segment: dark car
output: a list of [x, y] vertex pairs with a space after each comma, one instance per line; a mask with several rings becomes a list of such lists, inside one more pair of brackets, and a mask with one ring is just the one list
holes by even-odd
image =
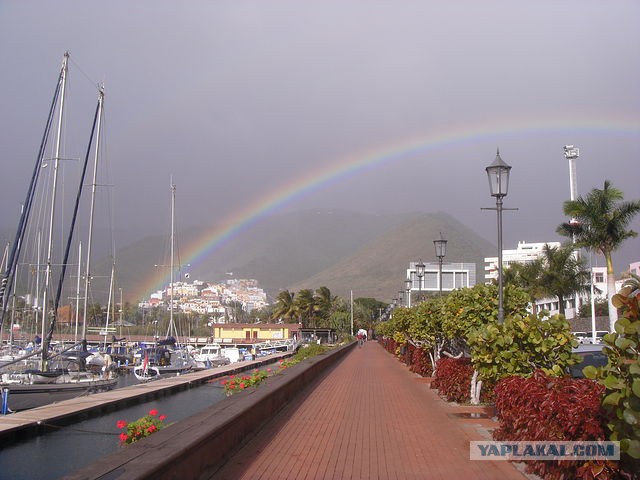
[[584, 375], [582, 371], [585, 367], [590, 365], [596, 367], [606, 366], [609, 357], [603, 352], [603, 346], [599, 344], [583, 344], [573, 349], [573, 353], [582, 359], [579, 364], [574, 365], [569, 368], [570, 375], [574, 378], [584, 378]]

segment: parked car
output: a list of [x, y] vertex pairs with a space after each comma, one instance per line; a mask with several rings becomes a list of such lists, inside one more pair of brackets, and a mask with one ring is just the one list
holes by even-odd
[[581, 344], [587, 343], [590, 337], [588, 336], [587, 332], [582, 331], [578, 331], [576, 332], [572, 332], [573, 335], [578, 341]]
[[573, 349], [573, 353], [581, 358], [581, 362], [570, 367], [569, 370], [570, 375], [574, 378], [584, 378], [584, 375], [582, 371], [585, 367], [590, 365], [597, 367], [605, 366], [608, 361], [608, 357], [603, 351], [603, 346], [596, 344], [583, 344]]
[[608, 331], [596, 331], [596, 343], [602, 343], [602, 340], [605, 335], [609, 333]]

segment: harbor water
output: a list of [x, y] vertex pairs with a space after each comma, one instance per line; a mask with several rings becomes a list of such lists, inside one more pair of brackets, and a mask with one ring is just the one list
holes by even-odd
[[[56, 479], [83, 467], [125, 446], [119, 445], [119, 435], [122, 431], [116, 427], [118, 420], [133, 421], [145, 415], [152, 409], [156, 409], [160, 415], [166, 415], [165, 423], [175, 422], [199, 412], [225, 398], [224, 390], [218, 381], [196, 386], [158, 399], [128, 407], [93, 418], [89, 419], [7, 446], [0, 446], [0, 479], [24, 480], [41, 479]], [[131, 381], [131, 375], [123, 378], [124, 384]]]

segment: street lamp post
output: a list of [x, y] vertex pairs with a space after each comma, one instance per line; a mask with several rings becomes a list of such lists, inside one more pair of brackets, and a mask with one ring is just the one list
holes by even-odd
[[411, 308], [411, 291], [412, 283], [411, 279], [406, 279], [405, 282], [406, 298], [407, 308]]
[[404, 290], [399, 290], [398, 292], [398, 296], [399, 306], [403, 306], [403, 303], [406, 307], [406, 301], [403, 301], [404, 294], [405, 294]]
[[416, 269], [416, 276], [418, 277], [419, 281], [419, 293], [418, 297], [419, 301], [422, 301], [422, 279], [425, 273], [425, 265], [422, 261], [421, 258], [419, 262], [415, 265]]
[[435, 252], [439, 262], [439, 296], [442, 296], [442, 270], [443, 260], [446, 254], [446, 248], [447, 240], [443, 236], [440, 231], [440, 239], [435, 240], [433, 241], [435, 248]]
[[491, 196], [496, 198], [497, 223], [498, 243], [498, 323], [502, 324], [504, 321], [503, 295], [503, 271], [502, 259], [503, 255], [502, 238], [502, 222], [503, 198], [508, 194], [508, 188], [510, 171], [512, 167], [505, 163], [501, 158], [498, 149], [495, 160], [486, 169], [489, 182]]

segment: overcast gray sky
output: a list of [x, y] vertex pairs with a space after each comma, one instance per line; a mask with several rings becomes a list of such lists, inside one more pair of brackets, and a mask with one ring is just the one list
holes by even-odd
[[[479, 210], [492, 205], [484, 168], [493, 161], [498, 145], [503, 159], [513, 167], [511, 188], [504, 206], [520, 208], [505, 214], [505, 248], [514, 248], [519, 240], [537, 242], [558, 240], [555, 228], [563, 219], [561, 203], [569, 197], [568, 165], [561, 147], [571, 143], [581, 148], [577, 178], [580, 195], [610, 179], [629, 199], [640, 198], [637, 167], [640, 150], [640, 1], [489, 1], [365, 0], [85, 1], [0, 1], [0, 63], [1, 227], [14, 227], [35, 157], [64, 51], [71, 52], [68, 123], [65, 156], [82, 157], [96, 100], [95, 83], [104, 81], [106, 94], [105, 161], [113, 194], [113, 221], [116, 228], [166, 230], [170, 174], [177, 185], [180, 225], [218, 225], [289, 188], [302, 178], [336, 172], [340, 162], [370, 162], [363, 168], [284, 202], [277, 211], [340, 208], [366, 212], [446, 211], [495, 243], [495, 213]], [[640, 258], [640, 239], [634, 239], [614, 258], [617, 269]], [[428, 147], [409, 154], [393, 155], [421, 143]], [[376, 152], [386, 152], [387, 161], [375, 162]], [[425, 249], [432, 249], [431, 239], [425, 239]]]

